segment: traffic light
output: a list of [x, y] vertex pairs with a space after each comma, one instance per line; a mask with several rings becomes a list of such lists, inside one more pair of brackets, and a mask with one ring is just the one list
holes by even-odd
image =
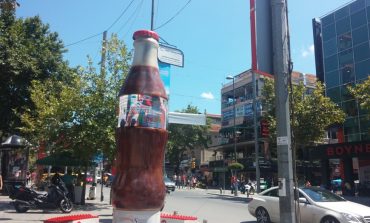
[[191, 164], [191, 169], [195, 169], [196, 168], [195, 159], [192, 159]]

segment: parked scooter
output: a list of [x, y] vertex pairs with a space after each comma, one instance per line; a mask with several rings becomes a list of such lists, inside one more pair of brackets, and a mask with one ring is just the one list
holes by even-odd
[[18, 213], [22, 213], [26, 212], [30, 209], [54, 209], [59, 208], [62, 212], [66, 213], [70, 213], [72, 211], [73, 207], [72, 201], [67, 197], [68, 191], [64, 184], [62, 180], [57, 181], [59, 182], [53, 182], [48, 188], [48, 193], [41, 193], [34, 190], [30, 188], [24, 186], [14, 187], [8, 187], [9, 193], [9, 197], [14, 200], [13, 204], [15, 209]]

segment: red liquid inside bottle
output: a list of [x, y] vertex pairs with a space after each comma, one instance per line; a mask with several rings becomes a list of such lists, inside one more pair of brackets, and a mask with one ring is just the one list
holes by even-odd
[[119, 94], [120, 102], [119, 116], [117, 134], [117, 158], [115, 163], [117, 172], [112, 188], [112, 193], [113, 206], [118, 209], [127, 210], [159, 210], [164, 206], [165, 188], [163, 181], [163, 168], [164, 150], [167, 142], [168, 134], [166, 129], [167, 107], [167, 98], [164, 87], [159, 75], [157, 59], [158, 42], [158, 38], [157, 34], [151, 31], [139, 31], [134, 34], [135, 53], [132, 67]]

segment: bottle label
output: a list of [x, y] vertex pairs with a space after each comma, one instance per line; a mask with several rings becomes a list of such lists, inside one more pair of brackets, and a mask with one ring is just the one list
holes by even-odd
[[167, 105], [167, 100], [163, 98], [156, 96], [134, 94], [128, 95], [122, 95], [119, 100], [119, 110], [118, 127], [148, 127], [155, 128], [166, 129]]

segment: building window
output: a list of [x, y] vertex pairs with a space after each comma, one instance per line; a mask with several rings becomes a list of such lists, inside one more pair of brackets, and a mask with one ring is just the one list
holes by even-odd
[[347, 142], [353, 142], [360, 141], [360, 134], [353, 134], [345, 136], [346, 143]]
[[339, 20], [336, 22], [336, 29], [337, 35], [338, 35], [342, 34], [351, 30], [350, 17], [346, 17], [346, 18]]
[[360, 118], [360, 122], [361, 132], [364, 133], [369, 133], [370, 131], [370, 121], [366, 115], [361, 117]]
[[340, 71], [341, 75], [342, 84], [345, 84], [354, 82], [355, 78], [355, 75], [353, 69], [353, 64], [347, 64], [349, 65], [345, 65]]
[[322, 29], [323, 41], [327, 41], [335, 37], [335, 24], [330, 24], [332, 25], [327, 26]]
[[352, 31], [353, 45], [354, 46], [358, 45], [359, 44], [363, 43], [369, 40], [368, 35], [368, 29], [366, 25]]
[[358, 1], [354, 1], [351, 5], [350, 3], [350, 10], [351, 14], [355, 13], [360, 10], [365, 8], [365, 0], [356, 0]]
[[367, 19], [370, 24], [370, 7], [368, 7], [366, 8], [367, 12]]
[[357, 117], [352, 117], [354, 118], [348, 118], [344, 123], [344, 135], [348, 135], [355, 134], [359, 133], [359, 128], [358, 121]]
[[330, 24], [334, 23], [334, 13], [333, 13], [331, 14], [330, 14], [326, 16], [321, 19], [322, 25], [324, 27]]
[[338, 39], [334, 38], [328, 41], [323, 44], [324, 48], [324, 57], [326, 58], [332, 55], [337, 53], [337, 40]]
[[335, 19], [338, 20], [347, 16], [349, 16], [349, 7], [347, 6], [345, 7], [344, 7], [335, 12]]
[[342, 51], [347, 49], [351, 47], [352, 47], [352, 36], [351, 32], [347, 32], [347, 33], [342, 34], [338, 36], [338, 42], [337, 47], [338, 45], [338, 51]]
[[325, 59], [324, 63], [325, 65], [325, 73], [328, 72], [335, 70], [339, 69], [338, 68], [338, 59], [337, 55], [334, 55], [330, 57]]
[[357, 82], [359, 80], [366, 79], [370, 74], [370, 59], [363, 61], [355, 64], [355, 68], [356, 78]]
[[341, 97], [342, 101], [353, 100], [354, 98], [350, 92], [349, 92], [348, 88], [349, 86], [354, 87], [354, 84], [348, 84], [346, 85], [342, 85], [341, 88]]
[[361, 11], [356, 13], [352, 15], [351, 16], [351, 23], [352, 29], [354, 29], [361, 26], [366, 24], [367, 23], [366, 14], [365, 10], [361, 10]]
[[349, 117], [357, 116], [358, 114], [358, 112], [356, 102], [355, 100], [350, 100], [352, 101], [347, 101], [342, 103], [342, 108], [343, 110], [348, 116]]
[[325, 74], [325, 80], [326, 86], [327, 88], [331, 88], [334, 87], [339, 86], [340, 82], [340, 80], [338, 70], [334, 70], [336, 71], [329, 72]]
[[339, 54], [339, 66], [340, 68], [344, 68], [345, 67], [353, 64], [353, 53], [352, 49], [348, 49], [348, 50], [343, 51], [340, 53]]
[[340, 94], [340, 87], [336, 87], [334, 88], [328, 89], [327, 92], [327, 97], [331, 98], [332, 101], [336, 103], [340, 102], [341, 101]]
[[354, 47], [354, 56], [356, 63], [357, 61], [359, 62], [366, 59], [370, 58], [370, 55], [369, 42], [366, 42], [366, 43], [359, 45], [356, 47]]

